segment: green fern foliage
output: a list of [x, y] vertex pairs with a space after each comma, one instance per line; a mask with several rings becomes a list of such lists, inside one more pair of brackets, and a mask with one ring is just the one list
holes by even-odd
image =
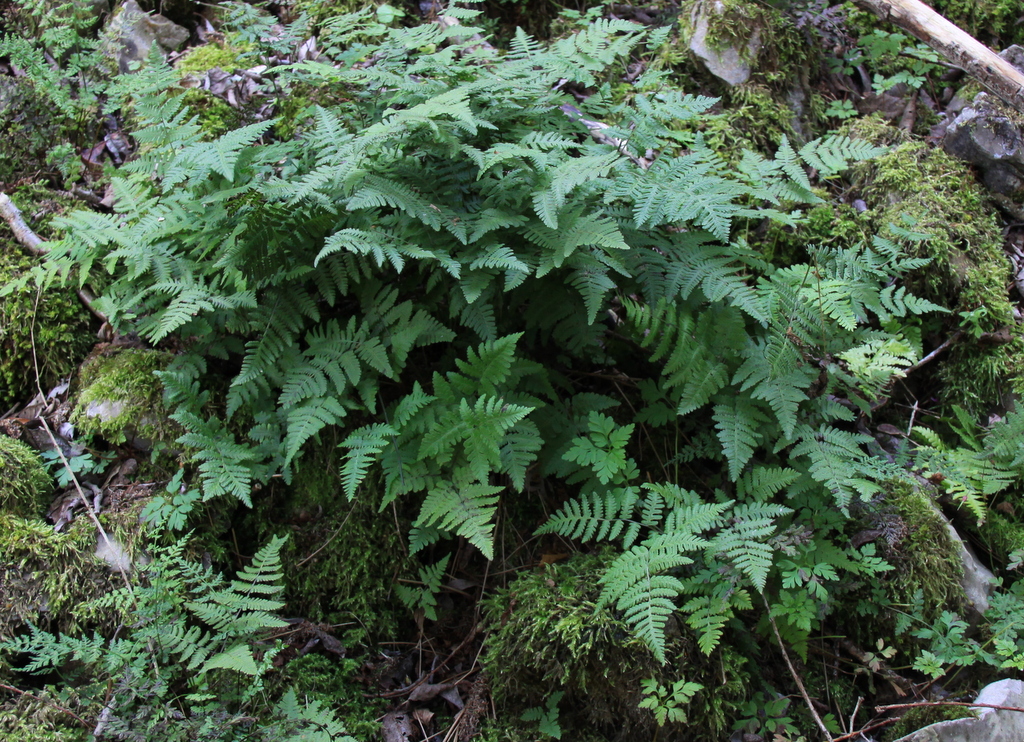
[[[519, 32], [504, 51], [473, 41], [475, 11], [451, 6], [444, 13], [465, 23], [392, 28], [375, 21], [372, 9], [324, 22], [322, 56], [266, 71], [279, 85], [316, 85], [319, 103], [299, 135], [278, 141], [270, 121], [249, 124], [208, 142], [177, 94], [177, 75], [159, 58], [108, 86], [109, 105], [130, 110], [139, 153], [112, 175], [113, 213], [79, 212], [58, 221], [64, 236], [49, 246], [41, 279], [103, 285], [101, 307], [116, 330], [174, 350], [174, 360], [159, 376], [182, 436], [179, 441], [205, 498], [232, 497], [249, 506], [257, 489], [275, 476], [286, 482], [310, 444], [338, 432], [342, 491], [349, 500], [379, 489], [382, 510], [401, 498], [411, 501], [413, 553], [458, 538], [491, 559], [501, 505], [537, 494], [560, 499], [538, 533], [613, 544], [622, 551], [602, 579], [603, 597], [663, 661], [669, 615], [679, 610], [705, 652], [712, 652], [736, 611], [750, 610], [754, 591], [789, 601], [775, 556], [816, 567], [816, 552], [833, 554], [837, 578], [868, 562], [835, 546], [850, 508], [882, 495], [884, 481], [910, 477], [905, 467], [879, 457], [857, 424], [922, 355], [919, 315], [942, 309], [910, 293], [902, 278], [925, 265], [912, 248], [922, 237], [897, 229], [850, 249], [807, 246], [805, 259], [776, 266], [744, 241], [763, 220], [798, 225], [802, 206], [820, 202], [819, 181], [883, 150], [839, 135], [794, 147], [784, 139], [771, 157], [751, 151], [725, 158], [698, 136], [681, 146], [677, 122], [703, 117], [716, 101], [652, 87], [653, 71], [620, 96], [607, 81], [612, 70], [667, 40], [666, 31], [602, 19], [546, 44]], [[267, 663], [242, 636], [274, 626], [276, 551], [265, 552], [228, 587], [199, 577], [161, 651], [202, 675], [228, 671], [259, 679]], [[980, 508], [988, 470], [1001, 485], [1017, 477], [1023, 457], [1011, 442], [1021, 420], [1011, 417], [979, 446], [921, 452], [930, 466], [977, 472], [953, 482]], [[4, 41], [32, 73], [46, 77], [45, 56]], [[274, 44], [264, 22], [238, 30], [253, 45]], [[808, 536], [792, 522], [812, 511], [823, 525]], [[74, 650], [92, 658], [108, 649], [81, 639]], [[294, 722], [306, 713], [288, 696], [282, 712]], [[253, 20], [259, 11], [231, 5], [228, 16]], [[826, 612], [827, 593], [795, 630]], [[436, 569], [420, 575], [427, 587], [440, 577]], [[426, 611], [426, 594], [405, 597]], [[581, 102], [567, 90], [593, 91]]]
[[[61, 671], [74, 661], [76, 673], [91, 678], [82, 691], [96, 693], [96, 707], [104, 709], [100, 722], [117, 738], [160, 738], [163, 719], [172, 719], [181, 734], [196, 734], [225, 718], [232, 719], [228, 727], [238, 732], [218, 739], [308, 739], [311, 733], [326, 741], [353, 742], [329, 710], [313, 705], [299, 708], [293, 691], [286, 691], [278, 706], [257, 711], [255, 704], [265, 693], [263, 679], [271, 670], [278, 647], [265, 643], [269, 631], [289, 625], [275, 614], [285, 605], [274, 597], [282, 591], [280, 551], [286, 539], [273, 537], [230, 582], [208, 568], [184, 559], [185, 539], [154, 552], [154, 558], [131, 583], [94, 601], [90, 609], [109, 616], [111, 625], [121, 624], [109, 639], [94, 633], [91, 637], [54, 636], [33, 626], [28, 634], [0, 642], [0, 653], [15, 657], [28, 656], [22, 671], [36, 673]], [[165, 689], [173, 683], [189, 691], [168, 699]], [[225, 675], [234, 679], [229, 684], [221, 681]]]

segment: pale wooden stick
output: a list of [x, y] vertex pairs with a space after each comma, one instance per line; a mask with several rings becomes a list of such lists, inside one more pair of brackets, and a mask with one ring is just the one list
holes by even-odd
[[[25, 222], [20, 211], [6, 193], [0, 192], [0, 215], [9, 226], [17, 240], [35, 256], [45, 256], [49, 251], [42, 246], [43, 241]], [[87, 289], [78, 289], [76, 293], [85, 307], [103, 323], [108, 323], [108, 318], [95, 307], [95, 298]]]
[[960, 68], [1011, 106], [1024, 113], [1024, 75], [1011, 64], [924, 3], [919, 0], [853, 0], [856, 4], [904, 30], [929, 46], [956, 66]]

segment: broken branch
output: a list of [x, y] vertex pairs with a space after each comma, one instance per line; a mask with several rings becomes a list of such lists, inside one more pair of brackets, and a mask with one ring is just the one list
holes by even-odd
[[965, 702], [945, 701], [939, 701], [935, 702], [921, 702], [901, 704], [896, 704], [880, 706], [875, 707], [876, 712], [881, 712], [891, 710], [922, 707], [955, 706], [977, 708], [989, 708], [999, 710], [1015, 711], [1024, 713], [1024, 708], [1020, 707], [1008, 706], [993, 704]]
[[1024, 75], [1007, 61], [919, 0], [854, 0], [857, 5], [874, 13], [883, 20], [890, 22], [914, 36], [968, 74], [1015, 109], [1024, 113]]
[[[19, 242], [34, 255], [38, 257], [45, 256], [49, 251], [42, 246], [43, 240], [25, 223], [20, 211], [6, 193], [0, 192], [0, 215], [6, 222]], [[95, 307], [95, 298], [87, 289], [77, 289], [76, 293], [83, 304], [97, 319], [104, 323], [108, 321], [107, 317]]]

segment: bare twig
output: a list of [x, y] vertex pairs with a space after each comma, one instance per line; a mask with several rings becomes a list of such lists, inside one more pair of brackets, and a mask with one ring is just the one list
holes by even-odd
[[334, 538], [338, 535], [347, 523], [355, 509], [356, 505], [354, 503], [351, 509], [338, 527], [327, 539], [322, 545], [306, 557], [296, 564], [296, 568], [303, 566], [305, 564], [312, 559], [332, 542]]
[[880, 713], [888, 710], [905, 709], [920, 707], [928, 707], [955, 706], [973, 708], [987, 708], [1019, 712], [1024, 713], [1024, 707], [1020, 707], [972, 702], [940, 701], [933, 702], [920, 702], [900, 704], [894, 704], [875, 707], [876, 712]]
[[[49, 251], [42, 246], [43, 241], [24, 221], [20, 211], [6, 193], [0, 192], [0, 215], [7, 223], [17, 240], [35, 256], [45, 256]], [[105, 323], [108, 321], [107, 317], [95, 307], [96, 298], [87, 289], [77, 289], [76, 293], [83, 304], [96, 318]]]
[[762, 596], [766, 610], [766, 614], [771, 625], [781, 652], [791, 675], [798, 688], [803, 699], [812, 716], [827, 742], [835, 742], [814, 706], [804, 685], [789, 657], [779, 630], [766, 599]]
[[865, 733], [897, 722], [900, 718], [894, 718], [886, 719], [879, 722], [868, 725], [858, 730], [833, 739], [833, 742], [841, 742], [859, 737]]
[[[113, 542], [101, 523], [91, 501], [87, 498], [77, 477], [52, 431], [45, 417], [39, 416], [39, 420], [48, 436], [75, 488], [86, 512], [96, 528], [107, 548], [114, 549]], [[41, 397], [45, 400], [46, 396], [42, 388], [35, 342], [34, 329], [39, 299], [42, 292], [37, 292], [35, 305], [29, 329], [36, 388]], [[137, 604], [134, 591], [125, 569], [119, 562], [116, 566], [133, 601]]]
[[0, 688], [35, 700], [45, 704], [71, 717], [87, 729], [91, 728], [91, 725], [72, 711], [45, 698], [32, 693], [6, 684], [0, 683]]
[[904, 370], [904, 376], [909, 374], [930, 362], [936, 357], [947, 349], [963, 335], [963, 331], [958, 330], [949, 338], [919, 361], [911, 366]]
[[848, 728], [848, 732], [852, 733], [854, 729], [855, 721], [857, 715], [861, 706], [864, 697], [858, 697], [853, 713], [851, 715]]
[[584, 118], [582, 112], [570, 104], [563, 104], [558, 108], [571, 119], [583, 124], [588, 130], [591, 136], [596, 142], [613, 146], [633, 163], [643, 169], [648, 169], [652, 162], [646, 158], [634, 155], [628, 150], [628, 141], [608, 135], [605, 130], [611, 128], [608, 124]]

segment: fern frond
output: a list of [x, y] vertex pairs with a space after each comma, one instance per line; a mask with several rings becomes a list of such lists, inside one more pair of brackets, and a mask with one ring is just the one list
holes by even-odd
[[755, 449], [761, 441], [762, 426], [769, 420], [753, 401], [742, 395], [737, 395], [731, 399], [715, 403], [713, 415], [723, 451], [728, 462], [730, 480], [736, 481], [744, 467], [753, 455]]
[[375, 424], [360, 428], [352, 432], [338, 447], [348, 449], [341, 470], [341, 477], [344, 492], [349, 501], [353, 500], [358, 486], [365, 478], [370, 465], [376, 461], [381, 453], [398, 433], [392, 426], [384, 424]]
[[[418, 527], [434, 527], [443, 531], [449, 531], [461, 536], [478, 548], [487, 559], [493, 559], [493, 518], [498, 499], [497, 495], [505, 488], [499, 485], [490, 485], [476, 481], [468, 481], [461, 477], [459, 481], [443, 481], [438, 483], [429, 491], [414, 525]], [[414, 543], [412, 551], [417, 551]]]

